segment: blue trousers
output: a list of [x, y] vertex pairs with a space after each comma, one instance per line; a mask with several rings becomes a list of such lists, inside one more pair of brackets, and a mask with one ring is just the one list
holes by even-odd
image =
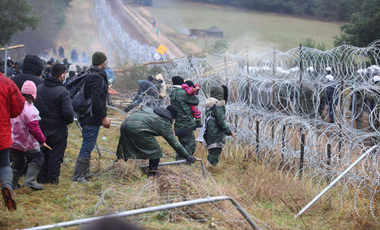
[[95, 146], [99, 131], [100, 127], [98, 126], [86, 125], [82, 125], [81, 123], [82, 131], [82, 135], [83, 139], [81, 148], [79, 153], [79, 157], [80, 156], [86, 159], [92, 158], [91, 157], [91, 153]]

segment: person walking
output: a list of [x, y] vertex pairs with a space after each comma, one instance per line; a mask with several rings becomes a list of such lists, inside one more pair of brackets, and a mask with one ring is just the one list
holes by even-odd
[[178, 110], [174, 105], [169, 105], [167, 108], [157, 107], [153, 109], [149, 108], [145, 108], [141, 111], [136, 112], [126, 118], [121, 125], [120, 132], [121, 135], [119, 141], [116, 154], [118, 159], [122, 159], [126, 161], [129, 159], [149, 159], [149, 175], [155, 177], [160, 159], [163, 155], [162, 151], [155, 137], [158, 136], [162, 136], [181, 157], [191, 163], [195, 163], [195, 157], [191, 156], [187, 150], [178, 142], [172, 130], [172, 124], [178, 116]]
[[74, 117], [74, 113], [69, 96], [68, 92], [65, 88], [62, 83], [65, 79], [66, 66], [63, 64], [54, 64], [52, 67], [52, 75], [45, 79], [43, 83], [37, 87], [37, 96], [38, 100], [35, 103], [36, 108], [39, 110], [41, 119], [39, 124], [43, 133], [46, 138], [46, 143], [53, 149], [43, 148], [41, 149], [44, 156], [44, 160], [41, 171], [38, 173], [37, 181], [42, 184], [46, 183], [59, 184], [60, 169], [64, 156], [65, 150], [67, 146], [68, 130], [67, 125], [73, 123]]
[[22, 113], [24, 106], [25, 98], [21, 95], [20, 91], [15, 83], [11, 80], [7, 78], [0, 72], [0, 111], [2, 111], [2, 115], [0, 117], [0, 180], [2, 187], [2, 193], [7, 209], [11, 211], [16, 210], [17, 206], [13, 196], [12, 181], [13, 175], [12, 170], [10, 164], [10, 148], [13, 143], [11, 135], [12, 126], [10, 120], [10, 119], [18, 116]]
[[225, 136], [230, 135], [236, 138], [235, 134], [230, 130], [226, 122], [225, 113], [226, 98], [225, 91], [223, 87], [213, 87], [211, 90], [210, 98], [206, 99], [205, 103], [204, 103], [206, 111], [205, 114], [206, 118], [210, 116], [205, 125], [206, 129], [204, 136], [204, 140], [206, 141], [207, 145], [208, 154], [207, 159], [210, 164], [215, 166], [219, 164], [220, 157], [222, 150], [225, 146]]
[[[194, 154], [196, 146], [195, 138], [193, 130], [195, 129], [196, 125], [195, 121], [194, 121], [191, 109], [191, 105], [195, 106], [199, 104], [199, 99], [194, 95], [189, 95], [181, 86], [184, 82], [183, 78], [179, 76], [172, 77], [173, 87], [170, 94], [170, 104], [176, 106], [178, 110], [178, 117], [174, 125], [175, 133], [183, 147], [188, 151], [190, 155]], [[181, 159], [182, 157], [176, 152], [176, 159]]]
[[72, 181], [76, 181], [82, 183], [86, 183], [85, 174], [89, 173], [90, 165], [91, 151], [94, 149], [99, 131], [100, 126], [106, 128], [110, 128], [111, 121], [107, 116], [106, 101], [108, 89], [108, 84], [107, 75], [105, 71], [107, 58], [105, 54], [97, 50], [92, 57], [92, 65], [88, 71], [90, 72], [85, 84], [84, 88], [85, 100], [91, 98], [92, 102], [92, 108], [90, 112], [80, 117], [79, 118], [79, 122], [82, 128], [82, 135], [83, 139], [81, 148], [78, 156], [76, 160]]
[[39, 112], [33, 103], [37, 97], [37, 90], [35, 84], [31, 81], [27, 80], [23, 85], [21, 91], [22, 94], [25, 98], [24, 108], [21, 114], [15, 118], [11, 118], [13, 143], [9, 150], [13, 161], [12, 166], [13, 173], [12, 188], [17, 190], [19, 187], [18, 182], [23, 173], [22, 172], [26, 164], [25, 157], [29, 161], [28, 167], [23, 185], [40, 191], [45, 188], [41, 185], [37, 184], [35, 180], [41, 168], [43, 161], [43, 155], [39, 146], [51, 149], [46, 143], [46, 139], [41, 130], [38, 123], [40, 119]]

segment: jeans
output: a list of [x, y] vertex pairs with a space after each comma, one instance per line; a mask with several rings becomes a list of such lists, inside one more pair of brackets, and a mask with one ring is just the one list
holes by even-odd
[[5, 150], [0, 150], [0, 181], [2, 185], [3, 188], [8, 187], [8, 188], [12, 188], [12, 184], [13, 174], [10, 164], [9, 151], [9, 149], [3, 149]]
[[82, 135], [83, 139], [81, 148], [79, 153], [79, 157], [80, 156], [84, 158], [87, 159], [91, 158], [91, 153], [95, 146], [97, 138], [99, 132], [100, 126], [85, 125], [81, 124], [82, 130]]

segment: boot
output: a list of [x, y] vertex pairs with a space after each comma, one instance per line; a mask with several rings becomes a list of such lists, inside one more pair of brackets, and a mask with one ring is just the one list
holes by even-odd
[[9, 187], [3, 187], [2, 189], [2, 193], [5, 203], [5, 205], [9, 211], [13, 211], [17, 209], [16, 203], [13, 196], [13, 192], [11, 188]]
[[23, 173], [21, 171], [15, 170], [13, 168], [12, 172], [13, 170], [13, 175], [12, 186], [13, 190], [15, 190], [21, 188], [21, 185], [18, 184], [19, 180]]
[[74, 170], [74, 174], [72, 178], [72, 181], [76, 181], [80, 183], [85, 183], [87, 182], [84, 177], [87, 171], [89, 171], [90, 165], [90, 158], [87, 159], [82, 157], [78, 156], [76, 160], [76, 162]]
[[28, 166], [28, 168], [23, 185], [24, 186], [29, 187], [33, 189], [39, 190], [43, 190], [44, 188], [42, 185], [38, 184], [35, 180], [38, 174], [41, 169], [41, 168], [36, 165], [37, 164], [31, 163]]

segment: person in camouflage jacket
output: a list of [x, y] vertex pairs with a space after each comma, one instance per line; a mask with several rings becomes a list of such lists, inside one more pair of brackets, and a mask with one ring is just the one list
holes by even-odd
[[[188, 151], [190, 155], [194, 154], [196, 146], [195, 138], [193, 130], [194, 130], [196, 126], [196, 122], [194, 120], [191, 109], [190, 105], [192, 104], [196, 106], [199, 104], [199, 99], [194, 95], [189, 95], [181, 86], [184, 82], [183, 78], [179, 77], [180, 76], [176, 76], [172, 78], [173, 83], [173, 87], [170, 94], [170, 103], [178, 108], [178, 117], [174, 125], [175, 133], [183, 147]], [[177, 159], [182, 157], [177, 151]]]
[[206, 125], [206, 131], [204, 135], [204, 138], [207, 144], [208, 154], [207, 160], [213, 165], [217, 165], [219, 162], [219, 158], [221, 154], [223, 146], [225, 148], [225, 136], [228, 135], [235, 137], [234, 133], [230, 130], [226, 122], [225, 113], [225, 108], [224, 91], [223, 87], [213, 87], [211, 90], [211, 97], [205, 100], [206, 117], [211, 116]]
[[182, 158], [186, 159], [189, 163], [194, 163], [195, 159], [177, 140], [172, 129], [172, 122], [178, 117], [178, 109], [174, 106], [170, 105], [167, 108], [159, 107], [153, 109], [147, 108], [132, 114], [123, 121], [120, 130], [121, 135], [119, 141], [116, 154], [118, 159], [128, 160], [129, 159], [149, 159], [149, 169], [150, 175], [155, 175], [160, 159], [163, 155], [162, 151], [155, 137], [156, 136], [162, 136]]

